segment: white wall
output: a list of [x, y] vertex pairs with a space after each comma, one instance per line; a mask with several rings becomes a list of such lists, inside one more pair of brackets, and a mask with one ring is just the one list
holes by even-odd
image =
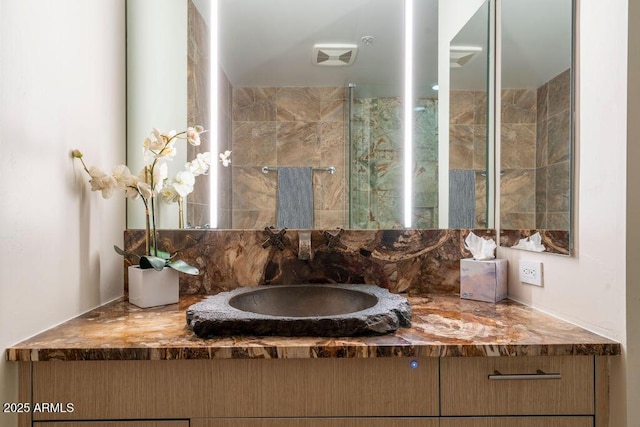
[[[122, 259], [113, 252], [112, 244], [122, 242], [125, 212], [122, 198], [103, 200], [99, 194], [90, 193], [86, 176], [70, 155], [72, 148], [82, 149], [89, 163], [109, 168], [125, 160], [125, 27], [124, 0], [0, 0], [0, 201], [0, 389], [0, 402], [17, 401], [16, 364], [4, 361], [5, 348], [41, 331], [121, 295], [123, 286]], [[0, 412], [0, 426], [16, 426], [14, 418]]]
[[[638, 264], [638, 257], [628, 257], [626, 246], [627, 219], [626, 215], [627, 151], [627, 0], [603, 2], [581, 1], [579, 24], [578, 110], [577, 197], [576, 251], [574, 257], [569, 258], [500, 248], [497, 255], [510, 260], [509, 291], [512, 298], [621, 342], [627, 352], [627, 281], [625, 271], [627, 261]], [[640, 375], [638, 367], [625, 369], [627, 356], [614, 359], [612, 366], [611, 426], [640, 426], [640, 415], [638, 411]], [[520, 284], [517, 273], [518, 259], [537, 260], [543, 261], [544, 288]], [[635, 311], [640, 309], [636, 299]]]

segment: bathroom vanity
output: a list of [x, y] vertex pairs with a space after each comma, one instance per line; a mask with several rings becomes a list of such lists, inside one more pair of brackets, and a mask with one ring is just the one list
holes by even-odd
[[[466, 300], [453, 296], [408, 297], [413, 309], [412, 327], [381, 336], [342, 338], [295, 337], [235, 337], [199, 339], [185, 325], [185, 309], [203, 297], [183, 297], [178, 305], [141, 310], [123, 301], [112, 302], [6, 350], [8, 359], [20, 363], [20, 399], [33, 409], [21, 415], [21, 426], [56, 427], [326, 427], [342, 426], [500, 427], [603, 427], [608, 425], [608, 357], [621, 354], [619, 344], [511, 301], [492, 304]], [[34, 406], [50, 403], [49, 410], [33, 411]], [[71, 403], [73, 411], [61, 410]]]

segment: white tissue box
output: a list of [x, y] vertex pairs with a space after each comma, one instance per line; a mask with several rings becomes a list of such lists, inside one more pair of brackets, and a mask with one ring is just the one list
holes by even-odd
[[497, 302], [507, 297], [507, 281], [508, 261], [504, 259], [497, 259], [480, 261], [473, 259], [460, 259], [460, 294], [461, 298], [489, 302]]

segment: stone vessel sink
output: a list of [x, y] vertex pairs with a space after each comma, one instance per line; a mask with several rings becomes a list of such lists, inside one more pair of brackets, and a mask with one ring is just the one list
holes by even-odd
[[379, 335], [394, 331], [399, 327], [410, 327], [411, 308], [406, 298], [379, 287], [371, 285], [306, 284], [304, 285], [280, 285], [237, 288], [233, 291], [219, 293], [189, 307], [187, 311], [187, 322], [190, 329], [199, 337], [206, 338], [217, 336], [248, 335], [307, 336], [340, 336]]

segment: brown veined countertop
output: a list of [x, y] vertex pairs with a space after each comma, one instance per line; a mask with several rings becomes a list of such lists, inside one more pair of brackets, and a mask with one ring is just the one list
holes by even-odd
[[343, 338], [309, 337], [259, 337], [243, 336], [202, 339], [195, 336], [187, 327], [185, 310], [192, 304], [200, 300], [204, 296], [185, 296], [176, 304], [156, 308], [142, 309], [130, 304], [123, 298], [102, 306], [13, 346], [5, 351], [9, 361], [148, 360], [241, 358], [308, 358], [345, 357], [354, 358], [389, 357], [516, 356], [559, 355], [620, 355], [620, 344], [567, 322], [562, 321], [514, 301], [506, 300], [495, 304], [461, 299], [457, 296], [430, 295], [423, 297], [408, 297], [413, 310], [412, 327], [400, 329], [394, 333], [380, 336]]

